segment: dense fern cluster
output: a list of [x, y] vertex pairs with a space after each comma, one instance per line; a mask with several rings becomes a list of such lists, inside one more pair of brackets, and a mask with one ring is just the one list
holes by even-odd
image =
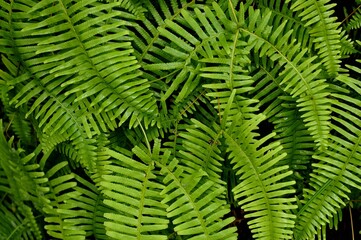
[[361, 71], [358, 56], [361, 15], [357, 1], [345, 9], [345, 15], [335, 13], [336, 3], [330, 0], [222, 0], [216, 1], [152, 0], [1, 0], [0, 5], [0, 120], [0, 239], [110, 239], [143, 240], [190, 239], [235, 240], [244, 237], [235, 226], [236, 219], [230, 213], [231, 208], [241, 208], [254, 239], [270, 240], [283, 239], [314, 239], [316, 235], [324, 239], [327, 227], [336, 228], [342, 217], [342, 209], [360, 195], [354, 193], [361, 189]]

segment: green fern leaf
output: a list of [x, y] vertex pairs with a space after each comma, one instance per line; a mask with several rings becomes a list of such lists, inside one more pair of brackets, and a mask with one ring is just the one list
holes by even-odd
[[[15, 138], [11, 138], [8, 143], [3, 133], [3, 124], [1, 119], [0, 121], [0, 166], [6, 176], [8, 187], [13, 191], [9, 192], [13, 201], [24, 216], [30, 227], [32, 233], [35, 239], [42, 239], [42, 234], [34, 215], [33, 207], [39, 210], [47, 203], [47, 199], [43, 196], [50, 190], [45, 184], [48, 180], [40, 168], [39, 164], [34, 163], [34, 159], [39, 153], [39, 149], [29, 155], [23, 156], [24, 149], [13, 149], [12, 145]], [[29, 201], [34, 206], [28, 206]]]
[[331, 137], [332, 142], [329, 147], [325, 152], [319, 152], [312, 157], [319, 161], [313, 164], [314, 171], [311, 175], [311, 189], [305, 189], [302, 207], [298, 213], [298, 219], [295, 231], [295, 235], [296, 239], [305, 239], [313, 237], [322, 226], [329, 223], [332, 218], [337, 212], [337, 210], [345, 206], [345, 201], [349, 199], [350, 187], [360, 189], [361, 178], [360, 163], [358, 153], [360, 150], [361, 136], [361, 132], [359, 128], [361, 111], [359, 108], [361, 102], [354, 98], [338, 93], [333, 93], [334, 100], [332, 110], [338, 115], [333, 117], [334, 122], [332, 126], [334, 133]]
[[[309, 58], [305, 59], [306, 55], [307, 49], [299, 50], [300, 45], [289, 45], [287, 42], [290, 35], [291, 31], [284, 35], [279, 35], [285, 26], [285, 22], [272, 32], [271, 36], [264, 35], [261, 30], [264, 29], [261, 26], [267, 25], [267, 17], [259, 17], [260, 13], [256, 10], [254, 14], [250, 11], [251, 17], [247, 26], [242, 27], [239, 31], [243, 32], [249, 36], [248, 42], [254, 49], [254, 51], [260, 51], [261, 56], [264, 54], [273, 61], [277, 62], [283, 69], [279, 74], [279, 84], [283, 91], [297, 99], [297, 106], [300, 112], [305, 112], [301, 115], [305, 124], [317, 145], [321, 148], [326, 147], [329, 132], [330, 106], [330, 100], [328, 99], [327, 85], [324, 80], [318, 78], [319, 71], [318, 64], [314, 62], [316, 57]], [[259, 27], [253, 32], [254, 28], [253, 24], [259, 21]], [[265, 13], [268, 17], [271, 13]]]
[[235, 198], [239, 200], [239, 204], [246, 212], [245, 217], [253, 219], [248, 223], [254, 238], [261, 239], [292, 239], [295, 216], [289, 211], [297, 207], [291, 203], [297, 200], [289, 195], [295, 192], [291, 187], [295, 182], [293, 181], [285, 181], [286, 177], [292, 174], [287, 165], [277, 166], [277, 163], [285, 157], [286, 153], [280, 153], [282, 147], [279, 142], [273, 142], [267, 146], [261, 147], [264, 143], [272, 138], [275, 134], [270, 134], [258, 140], [254, 138], [258, 136], [253, 131], [264, 117], [260, 116], [256, 116], [249, 120], [234, 122], [233, 126], [225, 133], [226, 141], [228, 146], [229, 156], [234, 169], [239, 177], [239, 183], [233, 190]]
[[318, 51], [318, 55], [322, 58], [321, 62], [326, 68], [328, 73], [332, 76], [336, 76], [340, 69], [340, 51], [341, 47], [340, 42], [340, 36], [341, 30], [338, 28], [340, 24], [336, 22], [337, 17], [331, 17], [334, 12], [332, 9], [335, 5], [330, 3], [329, 4], [330, 0], [324, 0], [318, 1], [314, 0], [310, 1], [301, 0], [297, 0], [292, 4], [291, 9], [298, 12], [299, 18], [300, 16], [305, 23], [305, 27], [311, 27], [310, 34], [313, 38], [313, 42], [315, 47]]
[[182, 167], [178, 166], [178, 161], [175, 158], [166, 165], [162, 165], [161, 173], [165, 176], [163, 182], [167, 185], [161, 193], [164, 198], [161, 203], [168, 204], [167, 213], [168, 218], [172, 218], [174, 229], [178, 235], [182, 235], [189, 236], [189, 239], [225, 239], [229, 240], [237, 238], [234, 227], [228, 228], [224, 228], [233, 221], [233, 218], [228, 218], [223, 220], [224, 215], [229, 211], [224, 200], [219, 199], [219, 196], [223, 194], [226, 188], [220, 187], [214, 191], [210, 191], [215, 183], [211, 180], [205, 179], [206, 173], [202, 170], [195, 172], [191, 175], [183, 173]]
[[357, 29], [361, 27], [361, 11], [359, 8], [353, 15], [351, 19], [347, 24], [346, 29], [348, 30], [353, 29]]
[[162, 204], [159, 192], [165, 187], [156, 181], [156, 176], [154, 172], [154, 163], [141, 149], [134, 149], [135, 153], [143, 156], [146, 161], [147, 165], [136, 161], [119, 153], [106, 148], [104, 153], [112, 157], [113, 165], [103, 166], [109, 171], [109, 175], [103, 175], [100, 183], [103, 189], [102, 191], [106, 197], [103, 203], [112, 208], [115, 212], [108, 212], [103, 216], [107, 219], [104, 224], [106, 228], [106, 234], [113, 239], [121, 239], [125, 238], [130, 239], [167, 239], [167, 237], [158, 231], [168, 228], [168, 221], [166, 218], [166, 205]]
[[192, 118], [192, 125], [186, 128], [186, 131], [178, 133], [182, 142], [183, 149], [177, 148], [179, 149], [178, 154], [180, 163], [184, 168], [187, 173], [192, 174], [199, 171], [201, 169], [206, 172], [210, 180], [221, 185], [221, 186], [225, 186], [225, 184], [221, 179], [222, 167], [224, 159], [220, 156], [221, 152], [218, 146], [220, 144], [220, 140], [222, 136], [220, 129], [219, 128], [217, 132], [210, 127]]
[[26, 219], [27, 218], [20, 213], [22, 212], [17, 212], [11, 204], [6, 202], [2, 201], [0, 207], [0, 219], [2, 224], [0, 226], [0, 238], [3, 239], [34, 239], [33, 235], [31, 231], [31, 227], [28, 226], [29, 221]]

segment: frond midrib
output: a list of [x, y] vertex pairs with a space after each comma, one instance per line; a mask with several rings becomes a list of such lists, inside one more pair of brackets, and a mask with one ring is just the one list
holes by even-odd
[[142, 214], [144, 207], [145, 195], [147, 188], [147, 184], [149, 181], [149, 179], [154, 162], [149, 164], [147, 169], [146, 170], [145, 174], [145, 178], [142, 184], [141, 195], [140, 193], [141, 198], [139, 202], [139, 211], [137, 228], [137, 232], [136, 237], [138, 240], [142, 240], [142, 234], [141, 230], [142, 224], [143, 214]]
[[[329, 193], [333, 192], [333, 190], [337, 184], [337, 183], [341, 182], [341, 178], [344, 176], [344, 172], [347, 170], [347, 166], [349, 163], [355, 156], [354, 156], [357, 152], [357, 147], [359, 147], [361, 143], [361, 135], [360, 135], [357, 140], [355, 144], [353, 145], [352, 150], [348, 155], [347, 157], [347, 161], [344, 162], [341, 170], [338, 175], [334, 178], [330, 179], [329, 178], [317, 192], [308, 200], [307, 201], [299, 211], [297, 215], [298, 220], [307, 209], [310, 209], [309, 205], [317, 199], [322, 199], [321, 203], [322, 202], [329, 196]], [[309, 226], [313, 226], [311, 221], [310, 223], [310, 220], [304, 228], [308, 228], [310, 227], [305, 227], [308, 225]], [[325, 189], [328, 189], [327, 194], [325, 194]], [[316, 212], [316, 209], [312, 209], [315, 210]], [[299, 231], [302, 232], [302, 230]]]
[[[307, 94], [312, 97], [311, 98], [312, 106], [312, 111], [316, 113], [318, 113], [319, 112], [317, 106], [317, 105], [314, 99], [314, 94], [313, 94], [311, 86], [309, 84], [303, 76], [299, 71], [297, 67], [293, 64], [291, 60], [290, 60], [283, 54], [281, 50], [280, 50], [274, 45], [266, 39], [252, 32], [251, 32], [244, 28], [237, 28], [240, 30], [246, 33], [251, 36], [253, 36], [258, 39], [267, 43], [284, 59], [288, 65], [292, 67], [292, 68], [297, 74], [303, 83], [307, 88]], [[322, 127], [320, 116], [320, 114], [313, 114], [317, 122], [317, 131], [319, 135], [319, 136], [323, 136], [322, 130], [321, 125]], [[326, 146], [323, 145], [326, 143], [322, 143], [322, 140], [324, 140], [325, 139], [321, 139], [321, 148]]]
[[[244, 152], [241, 146], [237, 144], [237, 143], [232, 136], [231, 136], [226, 132], [224, 132], [225, 136], [232, 141], [232, 142], [240, 151], [244, 153], [244, 156], [247, 156], [246, 162], [248, 162], [248, 164], [252, 166], [253, 171], [255, 174], [256, 179], [258, 180], [258, 184], [261, 186], [263, 198], [265, 200], [267, 209], [267, 220], [268, 224], [270, 227], [270, 229], [274, 229], [272, 220], [273, 216], [271, 208], [271, 204], [267, 195], [266, 188], [266, 187], [264, 184], [264, 182], [260, 175], [260, 174], [257, 170], [257, 166], [255, 166], [253, 162], [246, 152]], [[273, 236], [274, 232], [275, 231], [268, 231], [272, 234], [270, 235]]]
[[[143, 63], [143, 59], [150, 49], [154, 44], [156, 42], [160, 35], [160, 33], [158, 30], [157, 32], [150, 42], [147, 46], [145, 50], [143, 50], [143, 51], [139, 58], [139, 63], [141, 64]], [[179, 9], [174, 14], [169, 20], [172, 21], [178, 16], [179, 16], [182, 10], [187, 8], [196, 2], [194, 1], [196, 0], [192, 0], [192, 1], [186, 4]], [[166, 26], [166, 25], [163, 19], [163, 24], [158, 27], [162, 28], [165, 28]]]
[[203, 221], [203, 217], [200, 214], [200, 208], [199, 210], [196, 204], [186, 190], [180, 180], [180, 178], [175, 175], [173, 171], [168, 168], [168, 166], [161, 164], [163, 163], [157, 162], [155, 163], [167, 171], [168, 175], [172, 176], [173, 182], [174, 180], [179, 188], [176, 189], [180, 189], [182, 191], [183, 195], [187, 197], [189, 203], [191, 203], [191, 205], [195, 211], [198, 219], [201, 224], [201, 226], [206, 237], [206, 239], [211, 239], [211, 237], [208, 233], [208, 232], [205, 221]]

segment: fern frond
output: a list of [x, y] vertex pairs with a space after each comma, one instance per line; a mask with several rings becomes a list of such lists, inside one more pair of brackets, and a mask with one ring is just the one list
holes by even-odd
[[[99, 4], [91, 4], [95, 1], [89, 1], [85, 4], [49, 4], [50, 2], [45, 0], [32, 7], [31, 13], [36, 14], [40, 11], [45, 14], [36, 23], [21, 30], [40, 37], [40, 41], [37, 45], [35, 54], [38, 56], [49, 55], [42, 63], [54, 65], [48, 74], [57, 77], [66, 76], [60, 83], [66, 97], [77, 95], [73, 102], [78, 102], [86, 98], [92, 99], [90, 107], [99, 106], [98, 113], [113, 110], [115, 116], [121, 116], [119, 126], [134, 113], [141, 120], [152, 114], [156, 114], [155, 100], [148, 90], [149, 86], [146, 79], [138, 78], [141, 74], [137, 60], [131, 54], [133, 50], [127, 37], [128, 31], [123, 28], [125, 21], [117, 21], [113, 24], [111, 19], [123, 14], [113, 8], [119, 3]], [[111, 10], [108, 14], [101, 14], [95, 18], [84, 21], [81, 17], [89, 12], [99, 12]], [[50, 19], [52, 19], [51, 23], [57, 26], [49, 29]], [[132, 127], [135, 121], [133, 116], [130, 122]], [[61, 51], [57, 50], [62, 46], [66, 47]], [[77, 66], [76, 75], [73, 69]], [[147, 109], [146, 113], [142, 109]]]
[[[63, 161], [53, 166], [46, 172], [46, 176], [49, 180], [49, 185], [50, 191], [45, 197], [48, 199], [49, 203], [43, 207], [43, 211], [45, 215], [44, 219], [46, 223], [45, 228], [49, 236], [56, 239], [72, 238], [77, 239], [85, 239], [86, 231], [82, 229], [73, 228], [73, 223], [67, 223], [65, 220], [70, 217], [63, 210], [64, 205], [68, 200], [75, 199], [81, 195], [81, 193], [73, 190], [74, 187], [76, 187], [77, 183], [74, 178], [76, 176], [69, 170], [67, 161]], [[46, 163], [47, 162], [42, 162], [44, 168]]]
[[[163, 46], [162, 53], [157, 50], [157, 54], [168, 60], [167, 63], [159, 61], [153, 61], [149, 64], [144, 66], [144, 68], [158, 75], [169, 76], [165, 81], [167, 82], [173, 78], [172, 82], [162, 97], [162, 100], [169, 98], [173, 92], [177, 90], [181, 84], [185, 82], [186, 86], [183, 90], [195, 85], [197, 78], [193, 80], [194, 76], [202, 65], [192, 62], [198, 59], [200, 55], [209, 53], [209, 51], [205, 52], [205, 49], [210, 51], [210, 43], [213, 43], [212, 48], [219, 49], [216, 39], [219, 38], [223, 44], [225, 39], [222, 34], [222, 31], [217, 32], [218, 29], [213, 30], [207, 19], [200, 10], [196, 8], [194, 11], [195, 15], [191, 12], [189, 12], [184, 9], [180, 10], [181, 16], [173, 20], [164, 19], [164, 26], [158, 28], [159, 34], [164, 40], [158, 40], [159, 42], [171, 40], [172, 44], [168, 46]], [[200, 24], [205, 24], [206, 31], [203, 31]], [[204, 7], [207, 9], [207, 13], [211, 13], [208, 7]], [[190, 26], [194, 33], [188, 31]], [[185, 95], [182, 90], [181, 96]], [[180, 100], [180, 96], [176, 99]]]
[[280, 70], [280, 66], [276, 65], [274, 66], [269, 61], [263, 60], [260, 64], [260, 68], [255, 70], [255, 74], [253, 78], [256, 84], [250, 95], [259, 100], [257, 107], [264, 110], [262, 112], [273, 127], [273, 132], [278, 134], [274, 137], [279, 140], [283, 147], [282, 151], [287, 153], [286, 157], [280, 161], [280, 165], [289, 165], [292, 170], [298, 170], [305, 169], [310, 161], [314, 146], [313, 140], [303, 122], [301, 116], [297, 108], [297, 102], [290, 95], [283, 91], [277, 74]]
[[325, 152], [321, 152], [312, 156], [320, 162], [312, 164], [314, 170], [311, 176], [311, 189], [305, 189], [302, 208], [299, 210], [297, 222], [295, 229], [295, 235], [296, 239], [303, 239], [312, 238], [323, 225], [330, 223], [330, 219], [337, 213], [337, 210], [345, 206], [345, 201], [349, 199], [350, 188], [355, 188], [360, 189], [361, 180], [361, 176], [359, 156], [361, 149], [361, 132], [360, 127], [361, 121], [360, 116], [361, 112], [360, 107], [361, 101], [351, 97], [336, 93], [331, 95], [335, 98], [332, 111], [338, 115], [333, 117], [334, 122], [332, 126], [334, 133], [331, 137], [332, 142], [329, 147]]
[[[172, 53], [168, 53], [162, 49], [170, 45], [166, 43], [166, 39], [160, 34], [165, 31], [166, 26], [165, 21], [172, 22], [179, 18], [182, 9], [186, 9], [195, 6], [195, 0], [189, 1], [184, 0], [178, 1], [166, 1], [162, 0], [154, 2], [154, 1], [147, 0], [143, 2], [145, 7], [148, 11], [148, 16], [149, 17], [129, 28], [133, 30], [133, 39], [135, 51], [134, 53], [142, 67], [144, 71], [144, 76], [151, 81], [151, 87], [158, 92], [162, 92], [168, 88], [168, 83], [176, 76], [178, 71], [165, 71], [161, 70], [151, 71], [145, 70], [149, 64], [157, 64], [169, 62], [174, 62], [173, 56], [176, 52], [181, 53], [179, 50]], [[162, 99], [166, 99], [163, 94]], [[186, 77], [181, 75], [180, 75], [180, 77]]]
[[341, 34], [340, 45], [341, 43], [341, 55], [344, 57], [354, 53], [357, 53], [357, 51], [354, 45], [354, 42], [350, 39], [346, 33], [346, 31], [342, 31]]
[[332, 16], [334, 12], [332, 8], [336, 5], [329, 2], [331, 0], [323, 0], [319, 1], [315, 0], [297, 0], [292, 4], [291, 9], [298, 12], [298, 16], [301, 17], [307, 27], [311, 28], [310, 34], [313, 38], [314, 47], [318, 50], [318, 54], [322, 60], [321, 61], [331, 76], [336, 76], [340, 69], [340, 51], [341, 47], [340, 43], [341, 35], [341, 31], [339, 28], [340, 23], [336, 22], [337, 18]]
[[[39, 164], [34, 162], [34, 158], [39, 154], [39, 150], [23, 157], [23, 152], [25, 151], [20, 148], [15, 150], [12, 146], [14, 140], [13, 136], [8, 143], [3, 133], [3, 124], [1, 119], [0, 124], [0, 166], [7, 178], [7, 182], [11, 190], [10, 195], [13, 201], [25, 217], [25, 221], [27, 221], [33, 235], [36, 239], [42, 239], [42, 234], [34, 215], [33, 207], [39, 210], [47, 203], [47, 199], [43, 197], [49, 190], [45, 184], [48, 180], [44, 175], [44, 173], [40, 168]], [[34, 206], [28, 206], [29, 201]]]
[[[285, 22], [272, 31], [271, 36], [263, 29], [267, 29], [268, 20], [271, 16], [271, 12], [266, 12], [261, 17], [261, 11], [249, 9], [249, 20], [242, 19], [238, 20], [241, 27], [236, 30], [248, 37], [248, 45], [253, 48], [252, 50], [259, 53], [259, 57], [267, 57], [282, 67], [278, 77], [282, 90], [293, 97], [297, 99], [297, 106], [300, 112], [304, 112], [302, 116], [304, 122], [319, 147], [323, 148], [327, 146], [327, 141], [329, 132], [330, 106], [328, 95], [328, 91], [325, 90], [327, 86], [324, 79], [318, 79], [318, 75], [320, 71], [318, 65], [315, 61], [316, 57], [307, 58], [307, 49], [303, 49], [299, 52], [300, 44], [293, 45], [288, 43], [291, 31], [288, 31], [285, 35], [280, 35], [285, 26]], [[244, 10], [241, 4], [240, 13], [244, 17]], [[223, 16], [219, 10], [219, 17]]]
[[157, 181], [154, 169], [154, 161], [139, 148], [134, 148], [134, 153], [142, 156], [141, 158], [146, 164], [137, 161], [112, 150], [105, 148], [104, 153], [112, 158], [112, 164], [103, 167], [109, 171], [108, 175], [103, 175], [100, 184], [103, 188], [102, 192], [106, 197], [103, 203], [114, 210], [114, 212], [107, 212], [103, 215], [106, 219], [104, 224], [106, 228], [106, 235], [114, 239], [162, 239], [166, 240], [167, 236], [159, 232], [168, 228], [168, 220], [166, 217], [166, 205], [161, 202], [160, 192], [165, 187]]
[[9, 73], [0, 70], [0, 80], [4, 81], [0, 88], [0, 98], [5, 108], [6, 115], [9, 119], [9, 125], [17, 136], [25, 145], [29, 145], [33, 144], [31, 137], [32, 137], [31, 126], [30, 122], [26, 118], [25, 120], [26, 113], [28, 110], [26, 105], [17, 109], [10, 105], [10, 99], [13, 93], [12, 91], [12, 86], [10, 86], [6, 83], [13, 81], [17, 77], [22, 74], [20, 67], [15, 65], [19, 63], [12, 62], [12, 61], [4, 56], [2, 56], [1, 59], [4, 65], [9, 72]]
[[200, 169], [207, 173], [209, 179], [218, 184], [225, 187], [225, 183], [221, 179], [222, 167], [224, 160], [221, 156], [221, 152], [218, 145], [222, 144], [221, 143], [222, 131], [219, 129], [215, 130], [216, 126], [208, 126], [195, 119], [191, 119], [192, 125], [188, 125], [185, 130], [178, 133], [183, 148], [177, 148], [178, 152], [178, 156], [180, 163], [187, 173], [192, 174], [199, 171]]
[[[27, 104], [32, 98], [36, 98], [26, 116], [27, 118], [30, 114], [34, 114], [35, 119], [42, 118], [37, 124], [46, 134], [51, 135], [61, 128], [60, 133], [66, 133], [66, 138], [73, 141], [74, 146], [78, 149], [84, 166], [91, 167], [91, 163], [94, 159], [94, 154], [91, 145], [93, 140], [87, 139], [85, 129], [81, 126], [84, 122], [84, 117], [82, 118], [78, 115], [83, 113], [77, 110], [79, 105], [73, 104], [74, 96], [67, 98], [63, 95], [60, 97], [56, 96], [64, 89], [58, 86], [68, 77], [55, 77], [54, 81], [50, 81], [54, 75], [43, 76], [49, 72], [49, 68], [55, 67], [52, 63], [41, 65], [44, 67], [39, 67], [39, 64], [46, 60], [43, 58], [37, 59], [35, 51], [39, 38], [29, 36], [32, 32], [22, 32], [14, 22], [23, 22], [25, 17], [32, 16], [23, 11], [30, 11], [29, 2], [23, 3], [19, 3], [8, 4], [6, 10], [10, 12], [13, 10], [18, 13], [12, 15], [13, 20], [9, 19], [5, 26], [9, 32], [6, 36], [4, 43], [7, 47], [13, 46], [12, 58], [18, 59], [23, 69], [23, 74], [8, 82], [8, 86], [20, 88], [16, 96], [12, 98], [10, 104], [17, 103], [16, 107]], [[34, 61], [27, 59], [34, 57]], [[25, 49], [33, 49], [29, 52]], [[23, 39], [28, 38], [28, 41]], [[32, 47], [27, 46], [32, 44]]]
[[142, 6], [142, 0], [141, 1], [133, 0], [102, 0], [109, 3], [113, 2], [117, 2], [118, 3], [117, 7], [123, 9], [124, 9], [128, 12], [133, 14], [136, 18], [141, 19], [145, 19], [144, 13], [147, 12], [147, 9]]
[[[200, 81], [201, 77], [197, 75], [198, 80], [192, 82], [193, 87], [189, 88], [184, 85], [184, 87], [175, 100], [171, 99], [169, 105], [168, 101], [161, 100], [161, 108], [159, 116], [157, 120], [157, 127], [166, 131], [164, 132], [169, 132], [173, 133], [177, 131], [178, 125], [181, 122], [192, 116], [196, 116], [197, 119], [201, 118], [206, 121], [210, 121], [215, 118], [217, 114], [210, 103], [208, 98], [206, 95], [207, 90], [200, 85]], [[189, 93], [186, 97], [180, 95], [186, 91]], [[180, 101], [178, 97], [183, 97]], [[187, 81], [193, 79], [188, 79]]]
[[289, 211], [297, 207], [291, 203], [297, 199], [289, 196], [295, 192], [291, 187], [295, 182], [293, 181], [285, 181], [285, 178], [292, 174], [287, 165], [277, 166], [277, 163], [284, 158], [286, 154], [280, 152], [282, 148], [279, 142], [273, 142], [265, 146], [262, 145], [276, 134], [270, 134], [257, 140], [257, 134], [253, 132], [259, 123], [264, 117], [257, 115], [254, 118], [247, 120], [234, 121], [233, 126], [224, 134], [226, 138], [226, 143], [228, 147], [229, 157], [232, 161], [233, 167], [239, 177], [239, 184], [232, 190], [241, 207], [246, 211], [245, 217], [251, 219], [248, 223], [254, 238], [261, 239], [292, 239], [295, 216]]
[[[43, 134], [40, 136], [39, 137], [42, 148], [45, 154], [46, 153], [51, 152], [57, 146], [67, 140], [67, 138], [66, 134], [55, 134], [53, 135]], [[75, 150], [73, 149], [72, 149], [73, 151]], [[74, 157], [73, 159], [75, 159]]]
[[[80, 4], [76, 5], [77, 9], [86, 12], [73, 15], [64, 15], [67, 9], [63, 9], [60, 5], [48, 5], [46, 0], [32, 7], [31, 11], [34, 15], [39, 10], [47, 12], [58, 12], [57, 16], [52, 17], [48, 20], [40, 17], [37, 24], [32, 24], [21, 31], [13, 31], [16, 35], [11, 37], [21, 39], [29, 35], [37, 35], [39, 44], [29, 40], [26, 44], [34, 44], [32, 52], [34, 59], [25, 63], [31, 73], [35, 75], [35, 79], [29, 79], [29, 81], [12, 101], [19, 106], [32, 98], [38, 97], [27, 114], [37, 113], [36, 118], [43, 117], [39, 125], [43, 127], [43, 131], [50, 135], [59, 129], [67, 133], [67, 137], [71, 139], [78, 150], [84, 165], [89, 167], [94, 159], [93, 147], [90, 146], [92, 141], [88, 139], [85, 133], [89, 136], [92, 128], [99, 133], [97, 124], [90, 115], [84, 115], [78, 108], [85, 109], [82, 104], [90, 110], [96, 104], [100, 112], [100, 118], [98, 123], [106, 123], [108, 128], [114, 129], [114, 119], [124, 112], [120, 120], [120, 124], [129, 118], [133, 112], [130, 122], [133, 126], [136, 118], [143, 119], [143, 114], [139, 115], [140, 108], [145, 107], [152, 113], [155, 108], [155, 102], [150, 103], [152, 96], [146, 93], [148, 85], [144, 84], [146, 80], [133, 80], [141, 73], [133, 71], [138, 68], [134, 63], [134, 57], [128, 56], [132, 49], [126, 48], [131, 44], [126, 42], [120, 43], [110, 43], [114, 37], [122, 37], [127, 31], [119, 31], [110, 37], [93, 38], [91, 34], [96, 35], [122, 24], [104, 26], [100, 25], [96, 26], [90, 31], [86, 31], [81, 35], [85, 25], [79, 17], [87, 12]], [[81, 85], [81, 81], [86, 81], [86, 86], [89, 87], [89, 80], [93, 80], [91, 86], [95, 87], [91, 91], [83, 92], [85, 84]], [[76, 65], [83, 66], [84, 74], [81, 70], [77, 76], [71, 69]], [[121, 13], [116, 13], [100, 16], [96, 20], [101, 21]], [[52, 27], [49, 31], [43, 29], [49, 26], [46, 24], [61, 24], [59, 29]], [[50, 36], [57, 31], [61, 31], [69, 28], [71, 30], [55, 36]], [[79, 24], [75, 26], [67, 25], [70, 17], [73, 17], [73, 22]], [[93, 6], [92, 11], [100, 11], [104, 9], [100, 6]], [[67, 51], [63, 52], [58, 50], [59, 46], [68, 46]], [[87, 103], [80, 100], [90, 96], [92, 103]], [[53, 99], [60, 92], [64, 93], [63, 97]], [[71, 90], [70, 85], [75, 83], [80, 85]], [[104, 112], [112, 111], [116, 107], [121, 107], [104, 116]], [[19, 39], [18, 49], [23, 49], [22, 43]], [[106, 58], [100, 57], [98, 53], [108, 54]], [[137, 110], [135, 104], [141, 103], [141, 107]], [[42, 68], [37, 67], [39, 63], [44, 63]], [[46, 58], [43, 56], [49, 53], [53, 54]], [[119, 69], [113, 73], [114, 65]], [[126, 47], [121, 52], [116, 49]], [[96, 98], [91, 96], [101, 92]], [[47, 11], [41, 8], [48, 6]], [[108, 97], [106, 102], [103, 101], [104, 97]], [[93, 21], [92, 26], [99, 23]], [[111, 3], [105, 7], [112, 7]], [[107, 59], [106, 63], [100, 59]], [[87, 158], [91, 161], [83, 161]], [[115, 53], [119, 53], [118, 58]]]
[[274, 131], [278, 134], [274, 137], [278, 139], [283, 147], [283, 152], [287, 153], [286, 157], [281, 161], [282, 165], [289, 165], [292, 170], [305, 170], [309, 168], [309, 164], [311, 161], [311, 157], [313, 153], [316, 146], [313, 141], [312, 137], [302, 121], [301, 115], [297, 110], [296, 106], [296, 102], [289, 98], [287, 102], [283, 103], [283, 111], [277, 114], [273, 122], [274, 124]]
[[[232, 47], [231, 59], [223, 58], [207, 58], [201, 60], [212, 67], [205, 66], [202, 70], [201, 76], [210, 79], [209, 83], [203, 85], [203, 87], [208, 89], [211, 91], [206, 95], [213, 99], [211, 102], [213, 104], [219, 115], [222, 128], [224, 128], [240, 112], [242, 113], [242, 117], [249, 118], [252, 114], [258, 110], [254, 105], [258, 100], [246, 98], [245, 94], [253, 89], [252, 85], [253, 81], [252, 77], [247, 75], [247, 71], [243, 68], [241, 64], [235, 62], [235, 59], [242, 59], [242, 61], [248, 61], [247, 57], [245, 57], [245, 53], [235, 54], [244, 44], [238, 40], [238, 36], [235, 36], [235, 40]], [[228, 106], [228, 101], [232, 101], [232, 105]], [[233, 93], [235, 97], [231, 97]]]
[[0, 229], [0, 238], [3, 239], [34, 239], [32, 232], [31, 234], [31, 229], [28, 225], [28, 220], [20, 213], [22, 212], [17, 212], [13, 205], [12, 204], [2, 201], [0, 205], [0, 218], [1, 222]]
[[255, 99], [259, 101], [256, 106], [258, 108], [263, 109], [262, 114], [266, 116], [267, 119], [272, 119], [278, 113], [282, 110], [281, 104], [284, 102], [282, 97], [289, 96], [289, 94], [285, 93], [280, 85], [281, 80], [278, 77], [278, 72], [281, 71], [281, 67], [274, 64], [270, 61], [263, 58], [258, 64], [258, 68], [251, 72], [252, 78], [254, 80], [255, 86], [250, 92], [250, 96]]
[[182, 167], [178, 166], [178, 160], [174, 159], [165, 165], [161, 164], [162, 168], [161, 172], [164, 176], [163, 182], [167, 185], [161, 193], [164, 198], [162, 202], [168, 204], [167, 213], [168, 218], [171, 218], [175, 229], [178, 235], [184, 235], [190, 237], [190, 239], [216, 239], [233, 240], [237, 239], [234, 227], [224, 228], [233, 221], [233, 218], [222, 219], [228, 211], [225, 200], [220, 199], [219, 196], [224, 194], [225, 188], [221, 187], [214, 191], [210, 191], [215, 183], [206, 177], [206, 173], [202, 170], [195, 172], [191, 175], [184, 173]]
[[77, 186], [73, 188], [74, 192], [70, 194], [77, 196], [68, 199], [58, 206], [57, 212], [64, 218], [63, 223], [63, 228], [75, 231], [78, 229], [80, 229], [86, 232], [82, 238], [85, 239], [93, 236], [97, 239], [107, 239], [105, 232], [105, 228], [103, 224], [105, 220], [103, 215], [105, 211], [110, 211], [103, 203], [103, 195], [99, 194], [97, 188], [90, 182], [82, 178], [77, 175], [73, 176], [77, 182]]
[[355, 29], [357, 29], [361, 27], [361, 9], [358, 9], [353, 15], [350, 21], [348, 22], [346, 26], [346, 30]]
[[275, 28], [279, 26], [286, 21], [286, 25], [284, 29], [284, 34], [291, 30], [292, 30], [291, 38], [296, 40], [300, 43], [303, 48], [307, 48], [311, 52], [313, 38], [310, 34], [310, 30], [301, 19], [295, 12], [289, 11], [291, 4], [282, 0], [273, 0], [271, 1], [265, 0], [255, 2], [259, 7], [264, 9], [267, 8], [271, 10], [272, 14], [271, 19], [270, 17], [269, 23]]

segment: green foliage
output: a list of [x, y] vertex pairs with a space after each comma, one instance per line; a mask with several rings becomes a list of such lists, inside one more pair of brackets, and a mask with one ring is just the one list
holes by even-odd
[[0, 204], [0, 239], [132, 239], [136, 240], [185, 239], [197, 240], [206, 239], [233, 240], [247, 238], [235, 228], [237, 220], [230, 209], [241, 208], [253, 238], [265, 240], [288, 239], [325, 239], [327, 228], [334, 228], [342, 218], [342, 210], [354, 198], [358, 198], [361, 182], [361, 69], [357, 55], [360, 43], [357, 38], [361, 24], [359, 6], [353, 2], [347, 7], [344, 21], [336, 18], [343, 15], [336, 11], [336, 1], [228, 0], [211, 1], [163, 0], [95, 0], [83, 1], [61, 0], [2, 0], [0, 4]]

